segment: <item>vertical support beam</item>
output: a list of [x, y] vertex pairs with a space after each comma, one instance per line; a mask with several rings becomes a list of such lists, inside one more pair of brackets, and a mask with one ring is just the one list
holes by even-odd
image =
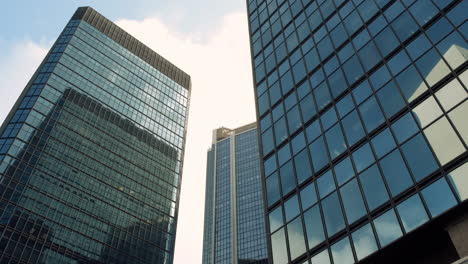
[[211, 264], [215, 264], [215, 245], [216, 247], [215, 239], [216, 235], [215, 231], [216, 223], [216, 193], [217, 171], [217, 131], [215, 130], [214, 129], [212, 137], [213, 153], [213, 181], [212, 204], [213, 208], [212, 213], [212, 233], [211, 250], [212, 248], [211, 257]]
[[236, 202], [237, 198], [236, 187], [236, 162], [235, 155], [236, 151], [235, 146], [235, 135], [234, 131], [230, 135], [230, 161], [231, 167], [230, 174], [231, 182], [230, 180], [231, 186], [231, 232], [232, 236], [231, 237], [232, 259], [232, 264], [237, 264], [238, 262], [237, 257], [238, 259], [237, 252], [237, 206]]

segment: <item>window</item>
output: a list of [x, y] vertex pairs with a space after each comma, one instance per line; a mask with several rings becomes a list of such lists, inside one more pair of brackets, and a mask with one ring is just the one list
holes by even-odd
[[304, 233], [302, 223], [302, 219], [303, 218], [299, 217], [287, 225], [289, 246], [291, 257], [292, 260], [296, 258], [305, 252], [306, 250], [304, 235]]
[[374, 223], [381, 246], [383, 247], [389, 244], [398, 238], [402, 236], [402, 232], [394, 211], [395, 210], [391, 209], [376, 219], [375, 218]]
[[349, 157], [346, 158], [336, 165], [334, 167], [336, 178], [338, 185], [341, 185], [351, 178], [355, 176], [355, 173], [352, 166], [351, 161]]
[[443, 117], [431, 126], [424, 130], [424, 134], [435, 153], [438, 159], [442, 165], [444, 165], [459, 155], [465, 152], [465, 148], [460, 140], [449, 123], [446, 117]]
[[335, 192], [326, 198], [322, 201], [322, 205], [325, 222], [328, 233], [328, 236], [332, 236], [339, 231], [344, 228], [345, 225], [337, 193]]
[[448, 67], [442, 59], [437, 53], [434, 48], [429, 51], [429, 52], [416, 61], [416, 65], [429, 85], [432, 86], [446, 76], [450, 71]]
[[283, 228], [278, 231], [278, 232], [274, 233], [271, 237], [272, 244], [273, 258], [274, 263], [286, 263], [288, 260], [288, 256], [287, 252], [285, 236], [284, 230]]
[[296, 167], [296, 173], [298, 180], [299, 184], [301, 183], [312, 175], [312, 168], [310, 164], [307, 148], [301, 152], [294, 158], [294, 162]]
[[411, 197], [397, 206], [397, 210], [399, 214], [402, 221], [403, 227], [407, 233], [427, 222], [429, 219], [425, 209], [419, 196], [419, 194], [416, 194]]
[[331, 246], [332, 258], [333, 256], [334, 263], [347, 264], [351, 264], [355, 263], [353, 255], [350, 244], [349, 237], [348, 237], [343, 238], [343, 239]]
[[441, 115], [442, 115], [442, 111], [437, 103], [434, 98], [434, 97], [431, 96], [424, 101], [416, 107], [413, 110], [413, 112], [417, 118], [421, 127], [424, 128], [436, 119]]
[[379, 125], [384, 122], [384, 117], [376, 100], [375, 97], [371, 97], [360, 106], [359, 109], [360, 112], [362, 117], [367, 131], [370, 132], [375, 129]]
[[455, 190], [455, 193], [462, 202], [468, 198], [468, 163], [465, 162], [465, 163], [456, 169], [449, 173], [448, 178], [452, 185]]
[[271, 233], [278, 229], [279, 228], [284, 224], [283, 220], [282, 207], [280, 206], [270, 212], [269, 216], [269, 220]]
[[292, 161], [288, 161], [284, 166], [280, 168], [281, 185], [282, 187], [283, 195], [285, 195], [294, 189], [296, 185], [295, 177], [293, 168], [292, 163]]
[[348, 224], [351, 224], [366, 214], [366, 210], [360, 190], [356, 179], [354, 179], [348, 183], [341, 188], [340, 192], [343, 203], [344, 208], [348, 222]]
[[468, 144], [468, 122], [466, 122], [466, 114], [468, 111], [468, 101], [465, 101], [464, 103], [453, 110], [449, 114], [450, 119], [451, 119], [464, 141]]
[[329, 130], [326, 134], [326, 138], [331, 158], [332, 159], [336, 158], [338, 156], [346, 150], [346, 145], [339, 123], [338, 123]]
[[419, 131], [419, 130], [415, 122], [411, 113], [407, 113], [402, 117], [394, 123], [393, 123], [391, 127], [393, 130], [395, 134], [397, 140], [400, 144], [406, 140]]
[[319, 137], [319, 138], [309, 146], [312, 159], [313, 166], [316, 172], [318, 171], [325, 166], [328, 162], [328, 156], [323, 137]]
[[361, 147], [352, 154], [352, 155], [357, 171], [360, 172], [366, 168], [373, 163], [374, 163], [375, 160], [370, 147], [369, 143], [367, 143]]
[[309, 248], [312, 248], [324, 241], [325, 237], [323, 227], [322, 219], [320, 214], [320, 210], [318, 205], [316, 205], [304, 213], [304, 221], [305, 223], [308, 242]]
[[300, 191], [300, 192], [302, 207], [304, 209], [306, 209], [317, 202], [317, 196], [314, 182], [313, 182], [309, 184], [304, 188]]
[[320, 196], [320, 198], [323, 198], [324, 197], [335, 190], [335, 184], [331, 170], [328, 171], [317, 179], [317, 184]]
[[359, 176], [367, 203], [368, 203], [369, 209], [371, 211], [379, 206], [385, 202], [389, 199], [386, 189], [379, 171], [376, 164], [365, 171]]
[[467, 98], [468, 93], [467, 93], [461, 85], [461, 84], [456, 78], [449, 83], [443, 87], [443, 88], [436, 92], [436, 96], [439, 101], [444, 109], [447, 111], [451, 110], [452, 108], [460, 102]]
[[324, 82], [318, 86], [314, 91], [314, 94], [319, 110], [322, 110], [325, 106], [329, 104], [331, 100], [331, 98], [327, 83], [325, 82]]
[[342, 120], [344, 131], [347, 139], [350, 146], [354, 145], [357, 141], [364, 137], [365, 133], [364, 134], [364, 129], [362, 125], [356, 110], [352, 112]]
[[413, 138], [402, 146], [403, 153], [414, 176], [417, 182], [422, 179], [434, 171], [438, 166], [429, 148], [422, 135], [418, 134], [417, 136]]
[[380, 165], [382, 169], [385, 178], [388, 184], [392, 196], [396, 196], [404, 190], [413, 184], [413, 183], [404, 162], [398, 149], [397, 149], [380, 161]]
[[355, 250], [357, 257], [358, 261], [366, 257], [374, 252], [378, 250], [376, 243], [375, 237], [372, 228], [370, 224], [366, 224], [366, 225], [357, 230], [352, 234], [352, 238]]
[[389, 129], [387, 128], [376, 136], [371, 141], [378, 159], [382, 157], [394, 148], [396, 147], [396, 144], [391, 133]]
[[280, 199], [278, 175], [275, 173], [266, 179], [267, 198], [268, 202], [268, 206], [272, 205], [274, 203]]
[[445, 178], [441, 178], [427, 187], [421, 191], [423, 197], [432, 216], [435, 217], [457, 204], [457, 202], [446, 181]]

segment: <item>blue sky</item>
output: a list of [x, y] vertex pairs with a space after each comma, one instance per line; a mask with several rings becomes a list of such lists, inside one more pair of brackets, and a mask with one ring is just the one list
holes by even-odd
[[194, 264], [201, 263], [203, 232], [203, 225], [206, 161], [206, 153], [211, 144], [212, 130], [221, 127], [235, 128], [255, 121], [255, 114], [245, 0], [66, 0], [15, 0], [2, 2], [3, 13], [0, 17], [0, 60], [0, 122], [4, 119], [28, 81], [67, 22], [78, 6], [88, 6], [92, 7], [157, 52], [192, 76], [192, 90], [186, 148], [175, 252], [175, 264]]

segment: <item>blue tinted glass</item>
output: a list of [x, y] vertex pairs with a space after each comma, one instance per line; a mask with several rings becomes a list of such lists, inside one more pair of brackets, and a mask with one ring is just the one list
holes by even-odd
[[272, 125], [271, 116], [269, 113], [268, 115], [267, 115], [263, 118], [262, 119], [260, 123], [261, 131], [262, 132], [263, 132]]
[[292, 150], [294, 155], [296, 154], [304, 148], [305, 148], [306, 143], [304, 133], [302, 132], [301, 131], [298, 135], [293, 138], [291, 142]]
[[438, 10], [431, 1], [418, 1], [410, 7], [410, 11], [413, 15], [420, 26], [424, 26], [432, 17], [438, 13]]
[[366, 210], [362, 196], [356, 179], [354, 179], [348, 183], [341, 188], [340, 192], [343, 203], [344, 208], [348, 222], [348, 224], [351, 224], [366, 214]]
[[428, 29], [427, 28], [426, 33], [431, 41], [434, 43], [440, 42], [439, 41], [453, 30], [453, 27], [448, 20], [444, 17], [442, 17]]
[[304, 213], [304, 220], [306, 228], [307, 237], [309, 248], [312, 248], [324, 241], [325, 237], [323, 227], [322, 219], [320, 213], [320, 209], [318, 205], [316, 205]]
[[276, 121], [284, 115], [284, 111], [283, 104], [281, 103], [279, 104], [273, 108], [272, 113], [273, 120], [274, 122]]
[[402, 89], [402, 92], [404, 96], [407, 101], [411, 101], [419, 95], [421, 90], [425, 87], [425, 85], [421, 77], [417, 71], [414, 67], [415, 66], [409, 66], [408, 68], [397, 76], [396, 79], [399, 85]]
[[317, 196], [314, 182], [313, 182], [309, 184], [304, 188], [302, 189], [300, 193], [301, 199], [302, 207], [304, 210], [306, 209], [317, 202]]
[[405, 106], [405, 102], [398, 89], [393, 81], [391, 81], [386, 85], [377, 93], [377, 97], [378, 97], [381, 104], [384, 112], [388, 118], [393, 116], [395, 114]]
[[291, 259], [295, 259], [306, 251], [305, 241], [303, 227], [301, 219], [301, 217], [298, 217], [298, 218], [287, 225], [288, 233], [288, 237]]
[[354, 104], [350, 95], [348, 94], [339, 101], [336, 106], [338, 113], [341, 118], [345, 116], [348, 113], [354, 108]]
[[389, 80], [390, 80], [391, 77], [389, 72], [387, 68], [386, 68], [384, 64], [383, 66], [379, 68], [379, 69], [370, 76], [370, 80], [375, 90], [377, 90]]
[[353, 233], [352, 236], [354, 246], [356, 254], [358, 260], [360, 260], [366, 257], [374, 252], [378, 250], [374, 234], [372, 228], [370, 224], [366, 224], [366, 225], [362, 227]]
[[275, 137], [277, 144], [279, 144], [287, 138], [288, 134], [287, 129], [286, 122], [284, 117], [283, 117], [277, 121], [274, 125], [275, 133]]
[[335, 190], [335, 184], [331, 170], [328, 171], [317, 179], [317, 184], [319, 192], [320, 198], [322, 198], [326, 196], [328, 194]]
[[366, 99], [372, 94], [372, 91], [369, 84], [367, 80], [366, 80], [360, 84], [360, 85], [353, 89], [352, 93], [355, 99], [356, 103], [358, 105]]
[[357, 170], [359, 172], [363, 170], [373, 163], [375, 160], [370, 147], [369, 143], [367, 143], [361, 147], [352, 154], [353, 159]]
[[331, 100], [331, 96], [329, 91], [328, 86], [326, 82], [324, 82], [316, 88], [313, 92], [317, 103], [317, 108], [318, 106], [319, 110], [323, 109], [325, 106], [329, 104]]
[[292, 219], [299, 214], [299, 205], [297, 195], [295, 195], [289, 199], [284, 203], [285, 213], [285, 217], [287, 222], [288, 222]]
[[338, 185], [341, 185], [349, 179], [353, 177], [355, 175], [354, 170], [352, 166], [351, 161], [349, 157], [347, 157], [347, 158], [343, 160], [334, 167], [334, 169]]
[[420, 226], [429, 220], [428, 216], [420, 198], [418, 194], [416, 194], [411, 197], [397, 206], [397, 210], [400, 216], [405, 231], [408, 232]]
[[262, 142], [263, 154], [265, 155], [269, 153], [269, 152], [273, 150], [275, 143], [274, 145], [273, 132], [271, 128], [270, 128], [262, 134]]
[[302, 123], [299, 113], [299, 108], [296, 106], [295, 105], [287, 114], [288, 123], [289, 131], [292, 133], [301, 127]]
[[342, 71], [338, 69], [335, 73], [331, 75], [328, 79], [333, 97], [335, 98], [344, 91], [347, 87]]
[[381, 59], [381, 58], [380, 54], [375, 45], [374, 42], [369, 42], [368, 44], [361, 49], [358, 53], [366, 71], [368, 71], [378, 63]]
[[337, 193], [335, 192], [322, 201], [323, 215], [324, 215], [325, 223], [328, 233], [328, 237], [333, 235], [345, 227], [345, 225], [342, 212]]
[[461, 1], [456, 7], [451, 10], [450, 11], [447, 15], [447, 16], [451, 22], [457, 26], [461, 25], [462, 23], [466, 21], [466, 15], [465, 10], [468, 10], [468, 2], [466, 1]]
[[354, 260], [353, 253], [350, 244], [349, 237], [344, 238], [333, 245], [331, 247], [332, 256], [334, 261], [334, 263], [340, 263], [344, 264], [348, 263], [350, 264], [355, 263]]
[[297, 102], [296, 93], [294, 92], [287, 97], [286, 98], [284, 102], [286, 109], [287, 110], [291, 109], [291, 108], [297, 104]]
[[415, 60], [432, 46], [430, 42], [424, 34], [423, 34], [419, 36], [409, 44], [406, 48], [410, 56], [413, 60]]
[[285, 144], [278, 152], [278, 158], [279, 166], [281, 166], [287, 161], [291, 158], [290, 147], [289, 149], [289, 144]]
[[392, 27], [393, 27], [397, 35], [402, 42], [409, 38], [412, 34], [418, 30], [418, 26], [415, 21], [411, 17], [408, 12], [405, 12], [400, 16], [392, 23]]
[[281, 188], [282, 186], [283, 195], [285, 195], [289, 192], [295, 188], [296, 184], [294, 172], [292, 164], [292, 162], [290, 161], [287, 163], [282, 167], [280, 168]]
[[264, 94], [258, 98], [258, 103], [259, 115], [261, 115], [265, 113], [269, 108], [269, 98], [267, 93]]
[[280, 199], [279, 184], [277, 172], [266, 179], [267, 197], [269, 207], [271, 205]]
[[283, 221], [282, 206], [279, 206], [279, 207], [272, 211], [269, 215], [270, 228], [270, 232], [274, 232], [277, 229], [281, 227], [284, 223]]
[[418, 134], [417, 136], [413, 138], [402, 146], [403, 153], [414, 176], [417, 181], [421, 180], [435, 170], [438, 166], [433, 155], [428, 146], [422, 135]]
[[343, 65], [343, 69], [345, 73], [345, 75], [349, 83], [351, 84], [358, 80], [363, 74], [364, 72], [361, 67], [358, 59], [356, 55], [355, 55]]
[[308, 153], [307, 149], [305, 149], [297, 155], [294, 159], [295, 164], [296, 168], [296, 172], [297, 178], [299, 183], [301, 183], [312, 175], [312, 168], [309, 160]]
[[300, 104], [303, 121], [306, 122], [312, 118], [316, 113], [315, 104], [314, 105], [312, 94], [309, 94], [301, 100]]
[[390, 27], [387, 27], [380, 33], [374, 38], [374, 40], [378, 47], [384, 57], [388, 55], [392, 51], [400, 44], [397, 38]]
[[393, 209], [385, 213], [376, 219], [375, 218], [374, 223], [381, 246], [383, 247], [389, 244], [398, 238], [402, 236], [402, 231], [397, 219], [395, 213]]
[[375, 129], [379, 125], [384, 122], [384, 117], [376, 100], [375, 97], [371, 97], [360, 106], [359, 107], [360, 112], [365, 126], [367, 131], [370, 132]]
[[321, 131], [320, 127], [319, 122], [320, 121], [316, 120], [307, 127], [306, 128], [306, 134], [309, 142], [311, 142], [317, 138], [317, 137], [321, 135]]
[[410, 64], [410, 62], [409, 58], [404, 50], [401, 50], [401, 51], [388, 61], [387, 66], [388, 64], [390, 71], [394, 74], [392, 75], [396, 75], [403, 70], [406, 66]]
[[310, 154], [311, 152], [313, 166], [316, 172], [318, 171], [325, 166], [328, 162], [329, 161], [328, 156], [327, 150], [325, 146], [325, 144], [323, 140], [323, 137], [319, 137], [317, 140], [310, 145]]
[[362, 125], [356, 110], [352, 112], [342, 120], [343, 128], [344, 128], [346, 137], [350, 146], [354, 144], [359, 140], [364, 137], [365, 134], [364, 129]]
[[386, 154], [391, 150], [396, 147], [396, 144], [390, 131], [391, 130], [387, 128], [372, 139], [372, 144], [374, 148], [377, 158], [380, 158]]
[[325, 131], [338, 121], [335, 109], [333, 107], [326, 111], [320, 118], [322, 122], [323, 128]]
[[273, 261], [276, 263], [283, 263], [287, 262], [288, 258], [287, 257], [287, 250], [285, 236], [284, 228], [279, 230], [276, 233], [272, 234], [271, 239], [273, 255]]
[[361, 181], [362, 186], [369, 208], [371, 211], [379, 206], [385, 202], [389, 199], [386, 189], [379, 171], [376, 165], [375, 165], [363, 172], [359, 177]]
[[336, 158], [338, 156], [346, 150], [346, 144], [339, 123], [338, 123], [329, 130], [326, 134], [326, 138], [328, 145], [331, 158], [332, 159]]
[[398, 149], [397, 149], [380, 161], [380, 165], [382, 169], [384, 176], [386, 180], [392, 196], [395, 196], [403, 191], [413, 184], [411, 178]]
[[411, 113], [407, 113], [407, 114], [398, 120], [391, 126], [395, 134], [396, 138], [399, 143], [401, 143], [419, 131]]
[[457, 204], [457, 202], [445, 179], [446, 178], [442, 178], [432, 184], [421, 191], [423, 197], [432, 216], [435, 217]]

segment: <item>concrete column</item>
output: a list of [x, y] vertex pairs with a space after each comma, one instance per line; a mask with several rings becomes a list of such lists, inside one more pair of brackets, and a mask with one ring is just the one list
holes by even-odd
[[459, 255], [459, 257], [463, 259], [463, 258], [468, 256], [468, 216], [464, 216], [464, 217], [455, 222], [446, 228], [449, 234], [453, 244], [455, 246], [456, 250]]

